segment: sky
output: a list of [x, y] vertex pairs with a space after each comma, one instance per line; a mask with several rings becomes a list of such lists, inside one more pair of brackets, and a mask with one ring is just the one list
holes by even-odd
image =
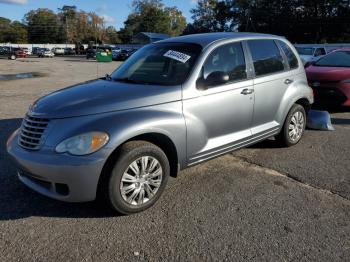
[[[112, 25], [119, 29], [123, 27], [123, 23], [131, 11], [131, 4], [132, 0], [66, 0], [0, 0], [0, 17], [4, 17], [13, 20], [17, 20], [21, 21], [26, 13], [31, 10], [39, 8], [47, 8], [57, 12], [57, 9], [65, 5], [75, 5], [79, 9], [89, 12], [90, 11], [94, 11], [105, 18], [107, 25]], [[188, 22], [191, 21], [190, 9], [194, 7], [196, 3], [196, 0], [162, 0], [166, 6], [176, 6], [183, 14], [186, 17]]]

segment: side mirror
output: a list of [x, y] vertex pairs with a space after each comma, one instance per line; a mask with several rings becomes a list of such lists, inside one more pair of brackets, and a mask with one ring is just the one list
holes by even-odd
[[314, 64], [316, 62], [314, 61], [310, 61], [306, 62], [306, 64], [304, 66], [304, 68], [306, 68]]
[[228, 82], [229, 80], [229, 76], [226, 72], [218, 71], [214, 71], [208, 75], [206, 79], [205, 79], [202, 77], [197, 80], [197, 88], [200, 90], [205, 90], [212, 86], [215, 86], [224, 84]]

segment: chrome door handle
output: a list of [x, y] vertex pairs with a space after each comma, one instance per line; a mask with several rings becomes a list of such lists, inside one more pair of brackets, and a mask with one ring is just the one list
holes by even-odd
[[243, 89], [241, 93], [241, 94], [245, 95], [252, 94], [254, 91], [254, 89]]
[[283, 82], [288, 85], [294, 82], [292, 79], [287, 79]]

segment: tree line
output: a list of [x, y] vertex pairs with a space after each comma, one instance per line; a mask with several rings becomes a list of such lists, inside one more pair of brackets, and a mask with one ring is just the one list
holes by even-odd
[[64, 6], [55, 12], [48, 9], [42, 8], [28, 12], [21, 21], [12, 21], [0, 16], [0, 42], [23, 43], [73, 43], [95, 41], [99, 43], [130, 43], [134, 35], [140, 32], [151, 32], [164, 33], [174, 36], [186, 34], [209, 32], [231, 32], [244, 31], [265, 33], [281, 35], [296, 43], [350, 42], [350, 0], [198, 0], [195, 7], [191, 9], [192, 22], [188, 23], [180, 10], [176, 7], [165, 6], [162, 0], [133, 0], [131, 12], [124, 23], [124, 27], [119, 30], [112, 26], [106, 26], [106, 21], [96, 13], [78, 10], [76, 6]]
[[181, 12], [175, 7], [168, 7], [163, 4], [162, 0], [134, 0], [132, 3], [132, 11], [129, 15], [124, 23], [125, 26], [118, 32], [114, 26], [106, 26], [106, 22], [103, 16], [99, 16], [96, 12], [87, 12], [82, 10], [78, 10], [76, 6], [69, 6], [65, 5], [56, 12], [52, 10], [44, 8], [33, 10], [25, 14], [22, 21], [12, 21], [4, 17], [0, 17], [0, 43], [85, 43], [92, 41], [99, 43], [130, 43], [134, 34], [141, 32], [152, 32], [165, 33], [174, 36], [180, 35], [186, 26], [186, 19]]
[[350, 0], [224, 0], [220, 1], [210, 0], [198, 0], [197, 7], [191, 10], [193, 17], [193, 22], [187, 26], [184, 32], [186, 34], [202, 32], [225, 31], [245, 31], [274, 34], [284, 36], [291, 41], [295, 43], [313, 43], [350, 42]]

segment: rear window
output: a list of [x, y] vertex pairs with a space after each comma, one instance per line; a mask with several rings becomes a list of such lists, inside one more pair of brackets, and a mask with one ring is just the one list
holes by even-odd
[[287, 58], [290, 69], [293, 69], [298, 68], [298, 60], [294, 53], [291, 49], [286, 43], [282, 41], [278, 41], [278, 42]]
[[278, 48], [273, 40], [251, 40], [247, 42], [252, 56], [256, 76], [261, 76], [271, 74], [282, 71], [284, 71], [284, 67], [283, 58]]

